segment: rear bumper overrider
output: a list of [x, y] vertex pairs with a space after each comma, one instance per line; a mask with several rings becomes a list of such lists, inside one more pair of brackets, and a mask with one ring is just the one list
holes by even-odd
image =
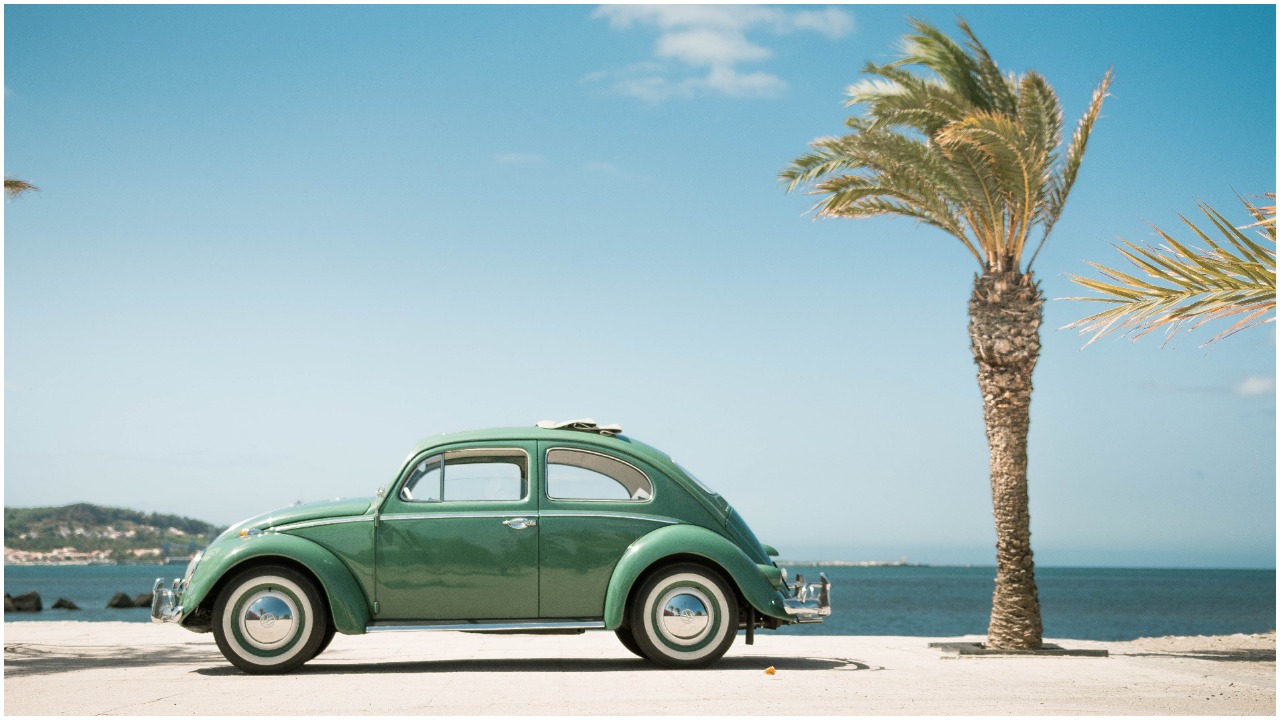
[[805, 584], [803, 575], [797, 575], [792, 590], [793, 597], [783, 599], [786, 613], [793, 622], [802, 623], [819, 623], [831, 614], [830, 599], [830, 583], [825, 573], [819, 573], [820, 582]]

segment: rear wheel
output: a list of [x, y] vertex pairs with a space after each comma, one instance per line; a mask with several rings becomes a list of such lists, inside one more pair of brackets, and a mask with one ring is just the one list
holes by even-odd
[[262, 566], [245, 570], [234, 577], [224, 588], [214, 604], [212, 629], [219, 649], [233, 665], [250, 674], [273, 674], [290, 672], [315, 656], [324, 641], [329, 622], [327, 608], [313, 583], [300, 573], [283, 566]]
[[661, 570], [646, 581], [635, 596], [629, 609], [632, 635], [641, 653], [649, 659], [663, 666], [674, 668], [695, 668], [710, 665], [725, 653], [736, 637], [738, 626], [738, 606], [736, 594], [718, 574], [702, 566], [691, 564], [680, 564]]
[[642, 658], [646, 656], [640, 648], [633, 635], [630, 628], [623, 627], [616, 630], [615, 633], [618, 639], [625, 648], [632, 653]]
[[313, 656], [313, 659], [324, 652], [332, 641], [336, 634], [336, 628], [331, 624], [329, 624], [324, 634], [320, 644]]

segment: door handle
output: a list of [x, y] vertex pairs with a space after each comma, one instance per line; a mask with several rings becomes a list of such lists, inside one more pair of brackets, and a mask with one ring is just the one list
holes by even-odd
[[535, 520], [522, 517], [518, 517], [503, 521], [503, 524], [515, 530], [520, 530], [537, 525], [537, 521]]

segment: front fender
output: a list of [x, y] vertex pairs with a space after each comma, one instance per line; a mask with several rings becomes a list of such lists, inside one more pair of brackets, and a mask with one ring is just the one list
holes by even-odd
[[349, 570], [333, 553], [316, 543], [301, 537], [280, 533], [268, 532], [246, 538], [229, 538], [211, 545], [204, 553], [179, 601], [188, 612], [204, 601], [222, 578], [248, 561], [256, 558], [277, 557], [296, 562], [304, 566], [318, 579], [327, 598], [331, 616], [337, 630], [345, 634], [363, 634], [371, 616], [362, 590]]
[[625, 618], [627, 600], [636, 581], [646, 570], [667, 558], [678, 556], [695, 556], [705, 559], [725, 570], [749, 604], [762, 614], [781, 619], [788, 619], [781, 592], [770, 582], [770, 577], [781, 575], [775, 567], [758, 565], [739, 548], [721, 535], [700, 526], [688, 525], [674, 525], [658, 529], [636, 540], [624, 553], [614, 570], [608, 586], [605, 602], [604, 622], [608, 629], [618, 629]]

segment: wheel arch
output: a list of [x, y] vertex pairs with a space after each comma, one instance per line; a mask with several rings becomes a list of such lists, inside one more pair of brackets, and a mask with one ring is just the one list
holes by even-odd
[[745, 609], [746, 600], [730, 573], [719, 563], [703, 555], [688, 553], [678, 553], [663, 557], [651, 563], [634, 579], [627, 593], [623, 607], [622, 626], [627, 624], [626, 609], [630, 607], [641, 587], [653, 576], [675, 566], [685, 564], [697, 565], [714, 572], [729, 586], [739, 606]]
[[[208, 571], [203, 567], [198, 567], [190, 590], [199, 594], [182, 598], [184, 604], [195, 601], [195, 607], [187, 617], [206, 617], [211, 613], [215, 600], [232, 577], [247, 569], [268, 565], [281, 565], [295, 570], [314, 583], [323, 595], [328, 608], [330, 621], [339, 632], [346, 634], [363, 634], [371, 617], [366, 599], [351, 571], [331, 552], [310, 540], [286, 534], [274, 534], [255, 537], [216, 558], [214, 567]], [[197, 585], [197, 578], [205, 581]]]
[[627, 611], [635, 591], [647, 577], [669, 565], [687, 562], [701, 565], [720, 574], [733, 590], [741, 604], [749, 605], [762, 614], [774, 617], [787, 618], [781, 595], [768, 581], [753, 561], [739, 548], [726, 538], [706, 528], [692, 525], [676, 525], [658, 529], [636, 540], [625, 552], [613, 572], [606, 592], [604, 618], [606, 628], [615, 630], [625, 624]]

